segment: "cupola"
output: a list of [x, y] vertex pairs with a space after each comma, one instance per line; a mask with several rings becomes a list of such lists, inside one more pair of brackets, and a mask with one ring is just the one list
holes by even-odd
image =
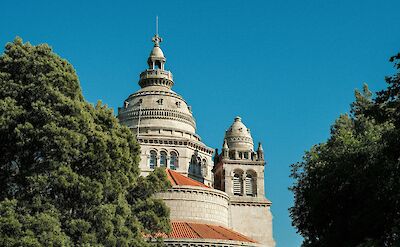
[[225, 138], [227, 142], [227, 144], [230, 150], [244, 150], [253, 151], [253, 140], [250, 131], [242, 122], [241, 118], [239, 116], [235, 117], [235, 118], [233, 123], [226, 132], [225, 134]]
[[143, 88], [152, 86], [161, 87], [165, 87], [169, 89], [174, 85], [172, 73], [169, 71], [165, 70], [166, 59], [163, 52], [160, 47], [160, 43], [164, 40], [158, 35], [157, 31], [152, 40], [154, 45], [147, 60], [148, 68], [140, 74], [140, 78], [139, 85]]
[[164, 70], [164, 66], [166, 61], [166, 59], [164, 56], [164, 54], [160, 47], [160, 43], [162, 42], [162, 38], [157, 33], [152, 39], [153, 43], [154, 41], [154, 46], [151, 52], [147, 61], [148, 65], [149, 65], [149, 69], [155, 70], [160, 69], [160, 70]]

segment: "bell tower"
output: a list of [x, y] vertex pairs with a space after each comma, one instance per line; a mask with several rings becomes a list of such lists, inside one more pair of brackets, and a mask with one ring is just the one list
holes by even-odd
[[229, 207], [230, 213], [230, 225], [233, 229], [242, 233], [256, 240], [264, 246], [275, 246], [272, 233], [272, 215], [270, 210], [271, 202], [265, 197], [264, 182], [264, 169], [265, 165], [264, 152], [260, 142], [256, 151], [254, 148], [253, 140], [249, 129], [242, 123], [241, 117], [235, 117], [233, 124], [226, 130], [221, 154], [216, 154], [214, 168], [214, 188], [224, 191], [230, 196], [230, 203]]

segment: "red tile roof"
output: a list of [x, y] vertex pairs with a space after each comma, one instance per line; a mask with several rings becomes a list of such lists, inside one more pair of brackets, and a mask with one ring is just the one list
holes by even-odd
[[185, 186], [197, 186], [202, 187], [209, 188], [208, 186], [202, 183], [187, 177], [177, 172], [170, 169], [166, 169], [167, 176], [170, 181], [172, 186], [176, 185]]
[[186, 222], [176, 221], [171, 221], [172, 229], [171, 234], [157, 234], [158, 237], [176, 239], [182, 239], [186, 238], [191, 239], [215, 239], [236, 241], [243, 242], [247, 242], [256, 243], [256, 241], [245, 236], [230, 229], [221, 226], [205, 224], [197, 223]]

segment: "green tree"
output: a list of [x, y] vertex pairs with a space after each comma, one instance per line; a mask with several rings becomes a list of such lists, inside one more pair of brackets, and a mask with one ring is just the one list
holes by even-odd
[[294, 193], [295, 201], [294, 205], [290, 210], [293, 224], [304, 238], [303, 246], [400, 246], [400, 98], [400, 80], [399, 54], [391, 59], [397, 69], [397, 74], [386, 78], [388, 85], [387, 89], [377, 93], [377, 97], [372, 98], [372, 94], [365, 84], [363, 92], [355, 92], [355, 101], [351, 106], [351, 114], [340, 116], [331, 128], [331, 134], [327, 141], [316, 145], [306, 152], [302, 161], [292, 165], [292, 177], [296, 180], [291, 188]]
[[54, 53], [48, 45], [32, 46], [18, 38], [6, 45], [4, 54], [0, 58], [0, 240], [0, 246], [70, 246], [74, 245], [91, 246], [150, 246], [142, 235], [169, 231], [169, 211], [163, 202], [152, 197], [154, 193], [166, 190], [169, 185], [164, 171], [160, 170], [145, 178], [139, 177], [139, 146], [130, 130], [120, 125], [110, 109], [99, 103], [95, 107], [84, 100], [76, 73], [69, 63]]

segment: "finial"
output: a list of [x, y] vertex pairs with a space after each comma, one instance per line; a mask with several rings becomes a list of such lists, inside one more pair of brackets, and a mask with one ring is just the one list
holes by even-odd
[[258, 145], [258, 151], [263, 151], [263, 148], [261, 142], [259, 142]]
[[236, 116], [234, 120], [236, 122], [241, 122], [241, 117], [240, 116]]
[[228, 149], [227, 140], [225, 139], [224, 138], [223, 149]]
[[162, 39], [158, 34], [158, 16], [156, 16], [156, 32], [155, 36], [152, 39], [153, 43], [154, 41], [154, 46], [157, 47], [159, 47], [159, 43], [163, 42], [162, 41]]

